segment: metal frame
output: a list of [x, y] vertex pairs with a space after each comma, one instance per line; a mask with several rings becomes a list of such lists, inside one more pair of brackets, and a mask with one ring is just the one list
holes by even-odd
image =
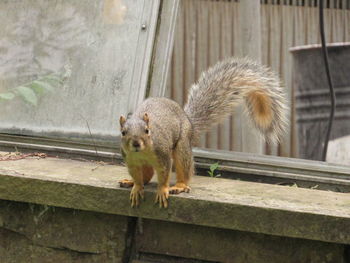
[[[251, 154], [247, 153], [224, 151], [217, 151], [194, 148], [194, 152], [196, 168], [196, 173], [200, 175], [208, 175], [208, 170], [213, 163], [220, 163], [216, 173], [220, 173], [221, 177], [240, 180], [283, 185], [305, 188], [313, 188], [319, 190], [323, 190], [350, 193], [350, 172], [349, 167], [322, 162], [290, 158]], [[104, 161], [108, 163], [115, 163], [122, 164], [123, 160], [117, 146], [105, 145], [93, 145], [84, 143], [70, 142], [65, 142], [48, 138], [35, 139], [26, 137], [8, 136], [0, 136], [0, 149], [8, 151], [19, 150], [23, 152], [29, 152], [38, 151], [47, 153], [50, 156], [55, 156], [64, 157], [72, 159], [83, 159]], [[1, 140], [6, 137], [8, 140]], [[20, 142], [14, 141], [20, 139]]]
[[179, 0], [173, 0], [171, 1], [162, 1], [160, 9], [161, 9], [159, 20], [158, 34], [156, 36], [153, 60], [151, 66], [151, 72], [149, 78], [149, 89], [147, 93], [147, 97], [162, 97], [165, 95], [167, 78], [168, 73], [170, 64], [174, 40], [174, 36], [176, 21], [177, 16], [179, 7]]

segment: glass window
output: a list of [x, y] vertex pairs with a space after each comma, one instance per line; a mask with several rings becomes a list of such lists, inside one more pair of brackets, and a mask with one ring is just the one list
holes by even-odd
[[61, 0], [57, 1], [30, 0], [26, 1], [0, 1], [0, 15], [2, 22], [0, 33], [0, 132], [4, 133], [61, 137], [76, 137], [83, 138], [91, 133], [101, 138], [119, 135], [117, 117], [143, 99], [146, 86], [146, 80], [154, 35], [157, 18], [154, 13], [158, 11], [158, 1], [94, 0], [79, 1]]

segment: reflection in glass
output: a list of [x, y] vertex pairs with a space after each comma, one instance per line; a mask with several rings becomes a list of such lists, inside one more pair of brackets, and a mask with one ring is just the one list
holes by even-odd
[[0, 14], [3, 26], [0, 31], [0, 131], [18, 134], [60, 135], [68, 136], [89, 134], [88, 123], [92, 133], [101, 136], [114, 136], [118, 134], [116, 118], [126, 106], [131, 89], [131, 83], [140, 31], [140, 27], [145, 1], [99, 0], [76, 1], [60, 0], [56, 1], [31, 0], [27, 1], [0, 1]]

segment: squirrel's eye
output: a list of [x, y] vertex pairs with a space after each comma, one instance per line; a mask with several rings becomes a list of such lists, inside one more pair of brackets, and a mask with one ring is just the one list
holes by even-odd
[[146, 128], [145, 131], [146, 134], [149, 134], [149, 129]]
[[121, 133], [123, 137], [124, 136], [126, 135], [126, 131], [122, 131]]

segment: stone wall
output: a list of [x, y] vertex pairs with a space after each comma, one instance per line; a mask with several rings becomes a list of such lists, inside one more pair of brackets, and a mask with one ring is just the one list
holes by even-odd
[[170, 262], [207, 262], [264, 263], [268, 262], [275, 263], [281, 262], [286, 263], [324, 263], [328, 262], [345, 263], [346, 246], [339, 244], [274, 236], [238, 231], [169, 222], [165, 221], [144, 219], [64, 208], [0, 200], [0, 262], [9, 263], [44, 263], [48, 262], [81, 263], [104, 262], [108, 263], [121, 262]]
[[72, 209], [60, 208], [49, 206], [15, 202], [0, 200], [0, 262], [17, 263], [33, 262], [37, 263], [46, 262], [60, 262], [64, 263], [75, 262], [79, 263], [88, 262], [121, 262], [126, 255], [126, 242], [129, 218], [121, 216]]

